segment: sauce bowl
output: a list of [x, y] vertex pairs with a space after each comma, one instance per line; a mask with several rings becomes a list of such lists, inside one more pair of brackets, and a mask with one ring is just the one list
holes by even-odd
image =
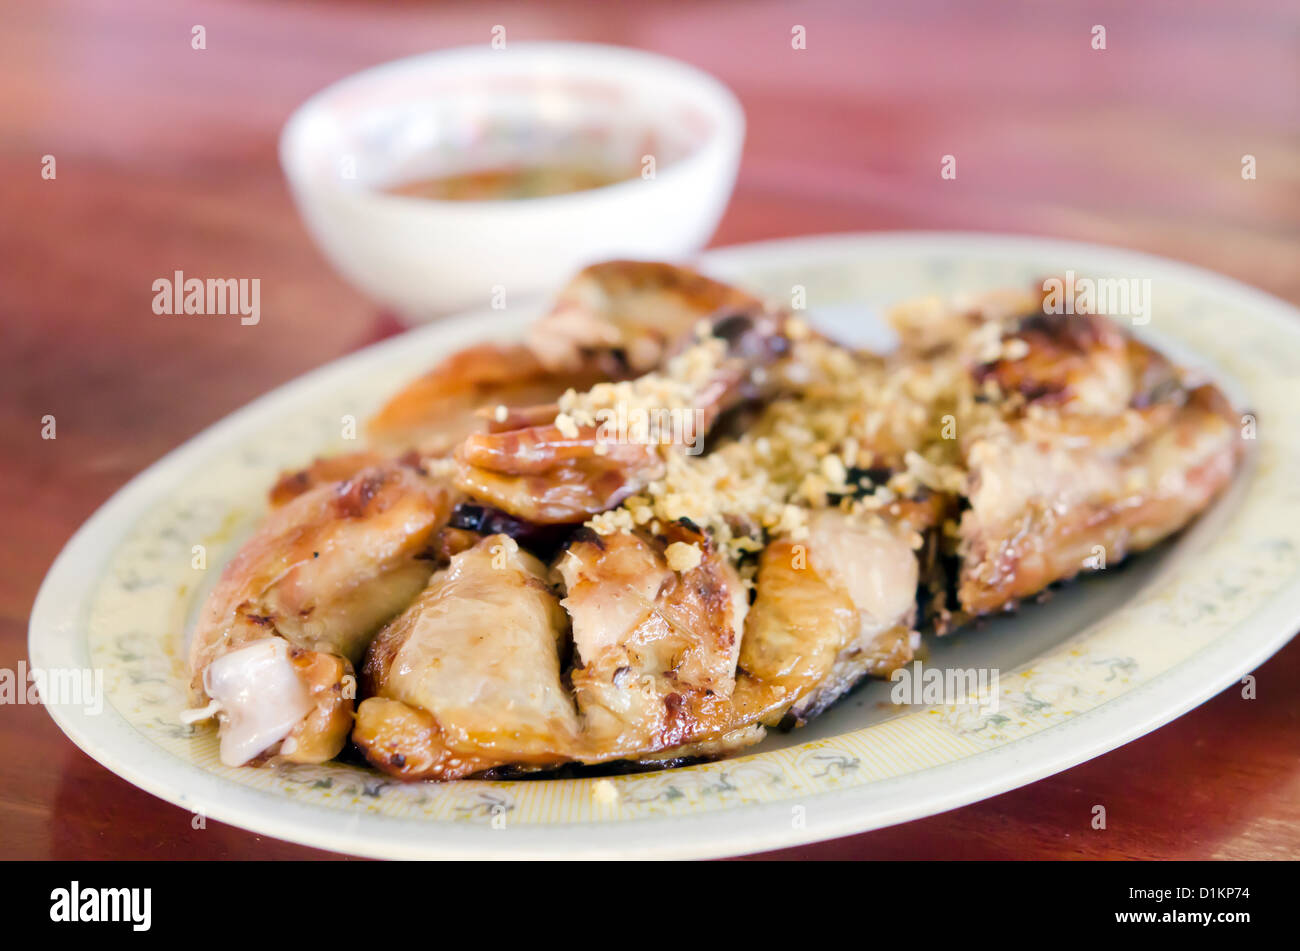
[[[300, 214], [324, 255], [347, 280], [412, 323], [476, 305], [506, 306], [511, 298], [553, 289], [586, 263], [615, 257], [682, 258], [702, 248], [714, 231], [734, 185], [744, 134], [744, 116], [736, 97], [716, 79], [688, 65], [653, 54], [601, 44], [518, 43], [497, 50], [487, 44], [420, 55], [375, 67], [337, 82], [309, 99], [288, 119], [280, 139], [280, 160]], [[423, 178], [586, 161], [627, 170], [626, 179], [600, 187], [547, 197], [477, 200], [439, 200], [392, 193], [388, 190]]]

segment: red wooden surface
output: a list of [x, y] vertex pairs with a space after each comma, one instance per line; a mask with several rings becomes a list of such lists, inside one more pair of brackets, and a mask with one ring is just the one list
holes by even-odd
[[[1116, 243], [1195, 262], [1300, 302], [1300, 104], [1300, 10], [1289, 0], [1146, 2], [831, 3], [441, 4], [1, 1], [0, 71], [0, 668], [24, 659], [27, 615], [44, 570], [76, 527], [116, 489], [163, 453], [265, 390], [393, 330], [325, 265], [297, 221], [275, 162], [276, 133], [289, 111], [314, 90], [361, 67], [427, 49], [487, 41], [495, 24], [511, 39], [597, 40], [661, 51], [709, 69], [735, 88], [749, 113], [749, 136], [737, 191], [714, 243], [833, 231], [916, 228], [1005, 230]], [[795, 857], [1295, 857], [1300, 854], [1300, 643], [1293, 643], [1258, 671], [1259, 699], [1245, 702], [1234, 689], [1140, 741], [1055, 777], [971, 807], [883, 831], [785, 852]], [[74, 749], [39, 707], [0, 707], [0, 857], [289, 857], [321, 854], [212, 823], [193, 831], [188, 814], [129, 786]], [[174, 270], [262, 278], [262, 324], [160, 320], [151, 313], [151, 281]], [[958, 157], [957, 181], [939, 179], [941, 155]], [[58, 440], [39, 439], [42, 415], [58, 417]], [[1091, 830], [1091, 807], [1107, 805], [1109, 830]], [[1242, 155], [1256, 155], [1258, 179], [1241, 179]], [[1089, 48], [1093, 25], [1107, 28], [1107, 50]], [[790, 49], [793, 25], [807, 28], [807, 50]], [[55, 155], [58, 179], [41, 180], [40, 160]], [[205, 26], [207, 50], [191, 50], [190, 29]]]

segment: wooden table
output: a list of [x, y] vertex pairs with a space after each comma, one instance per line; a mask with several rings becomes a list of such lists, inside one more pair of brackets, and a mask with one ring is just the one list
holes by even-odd
[[[291, 109], [320, 86], [367, 65], [426, 49], [488, 41], [493, 25], [506, 25], [508, 38], [597, 40], [657, 50], [711, 69], [739, 93], [751, 123], [739, 185], [715, 243], [834, 231], [907, 228], [1007, 230], [1122, 244], [1206, 265], [1300, 303], [1299, 8], [1287, 0], [1021, 3], [787, 4], [730, 2], [545, 5], [95, 2], [5, 0], [0, 39], [0, 526], [0, 667], [24, 659], [28, 610], [46, 568], [76, 527], [125, 482], [165, 452], [267, 389], [394, 330], [328, 268], [297, 222], [275, 161], [277, 130]], [[1246, 702], [1232, 689], [1158, 732], [1073, 770], [974, 806], [894, 828], [783, 853], [795, 857], [1300, 857], [1300, 642], [1293, 643], [1258, 670], [1259, 700]], [[37, 707], [0, 709], [0, 857], [304, 857], [317, 853], [213, 823], [195, 832], [188, 814], [129, 786], [78, 751]], [[179, 268], [197, 274], [261, 277], [261, 325], [158, 319], [150, 310], [152, 280]], [[1107, 804], [1108, 831], [1089, 828], [1094, 803]], [[958, 157], [958, 180], [940, 180], [942, 155]], [[39, 438], [44, 414], [58, 418], [57, 441]], [[1257, 179], [1242, 180], [1242, 155], [1256, 156]], [[192, 26], [206, 27], [206, 50], [191, 49]], [[793, 26], [806, 27], [807, 50], [791, 49]], [[1106, 27], [1107, 50], [1091, 49], [1094, 25]], [[42, 156], [55, 155], [57, 178], [41, 178]]]

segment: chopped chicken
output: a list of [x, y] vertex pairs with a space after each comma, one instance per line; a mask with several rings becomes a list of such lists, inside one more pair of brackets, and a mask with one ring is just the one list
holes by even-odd
[[[918, 561], [909, 543], [912, 528], [880, 520], [859, 521], [837, 510], [821, 510], [810, 519], [808, 539], [798, 543], [786, 538], [771, 542], [762, 552], [757, 579], [757, 597], [748, 615], [739, 662], [744, 673], [782, 701], [768, 719], [778, 723], [787, 713], [798, 724], [814, 717], [867, 674], [885, 678], [913, 657]], [[750, 684], [746, 696], [758, 696], [758, 684]]]
[[575, 658], [571, 679], [579, 710], [583, 714], [589, 761], [659, 753], [718, 738], [738, 728], [729, 699], [735, 687], [735, 674], [748, 600], [737, 573], [704, 536], [690, 526], [670, 525], [670, 543], [689, 542], [702, 550], [699, 564], [679, 573], [667, 566], [664, 541], [627, 532], [579, 539], [562, 555], [556, 567], [567, 591], [563, 604], [572, 619]]
[[494, 418], [503, 411], [508, 417], [527, 408], [552, 405], [569, 388], [585, 389], [600, 381], [618, 378], [621, 369], [609, 361], [594, 361], [562, 371], [552, 371], [540, 362], [531, 349], [519, 344], [482, 344], [457, 352], [393, 396], [368, 423], [368, 436], [379, 447], [394, 452], [415, 449], [426, 455], [442, 455], [454, 449], [466, 436], [503, 421]]
[[1025, 419], [972, 441], [966, 452], [970, 483], [969, 508], [961, 518], [959, 551], [961, 562], [958, 597], [963, 609], [978, 614], [1002, 609], [1080, 571], [1119, 563], [1128, 553], [1146, 549], [1181, 528], [1207, 505], [1232, 477], [1241, 445], [1230, 408], [1216, 388], [1204, 386], [1179, 394], [1178, 403], [1150, 411], [1133, 411], [1095, 440], [1078, 439], [1078, 428], [1065, 423]]
[[1241, 450], [1233, 410], [1216, 387], [1189, 381], [1159, 353], [1124, 333], [1108, 318], [1093, 315], [1049, 316], [1038, 314], [1003, 326], [998, 357], [973, 364], [971, 385], [997, 396], [969, 419], [959, 421], [959, 448], [968, 479], [963, 493], [970, 506], [960, 519], [958, 601], [964, 612], [981, 614], [1013, 607], [1017, 601], [1089, 568], [1118, 564], [1128, 553], [1145, 549], [1183, 527], [1229, 482]]
[[584, 427], [571, 437], [552, 424], [499, 433], [470, 435], [457, 451], [457, 486], [467, 494], [513, 515], [538, 524], [572, 523], [613, 507], [663, 473], [663, 462], [656, 446], [629, 442], [605, 443], [594, 426]]
[[[336, 710], [352, 708], [345, 682], [377, 628], [407, 605], [426, 582], [433, 566], [422, 557], [435, 530], [448, 518], [454, 493], [407, 467], [390, 465], [366, 469], [344, 482], [321, 484], [274, 510], [225, 569], [200, 618], [190, 647], [190, 666], [197, 695], [218, 700], [224, 735], [237, 720], [250, 737], [262, 735], [251, 723], [262, 709], [247, 690], [227, 689], [223, 698], [212, 695], [208, 683], [228, 684], [256, 676], [256, 670], [278, 671], [274, 684], [292, 684], [285, 665], [291, 657], [304, 690], [325, 706], [319, 715], [311, 717], [285, 756], [299, 761], [329, 759], [341, 749], [348, 727]], [[269, 641], [277, 661], [256, 652], [229, 659], [243, 647]], [[220, 658], [228, 658], [218, 682], [208, 679], [209, 667]], [[243, 744], [223, 742], [223, 748], [247, 750]], [[235, 707], [251, 704], [243, 713]]]
[[[780, 313], [761, 311], [754, 314], [733, 315], [667, 364], [665, 369], [619, 385], [601, 384], [583, 396], [573, 395], [559, 405], [564, 412], [550, 424], [469, 436], [457, 451], [456, 485], [468, 494], [522, 518], [543, 523], [578, 522], [616, 506], [664, 473], [663, 453], [685, 451], [685, 429], [690, 428], [690, 438], [702, 441], [721, 414], [771, 391], [766, 369], [788, 351]], [[614, 439], [606, 435], [614, 418], [637, 412], [677, 420], [681, 433], [656, 434], [618, 433]]]
[[[1045, 314], [1038, 292], [1003, 291], [952, 304], [927, 299], [895, 310], [900, 351], [883, 358], [842, 348], [744, 292], [671, 265], [615, 261], [582, 271], [520, 344], [484, 344], [454, 355], [398, 395], [371, 421], [372, 446], [285, 475], [275, 486], [268, 520], [228, 566], [204, 611], [190, 653], [195, 692], [209, 704], [186, 718], [219, 717], [224, 763], [321, 762], [338, 754], [348, 734], [376, 768], [404, 780], [500, 776], [622, 761], [648, 768], [729, 754], [759, 741], [771, 726], [802, 726], [867, 677], [886, 677], [913, 659], [922, 626], [942, 635], [970, 617], [1003, 610], [1078, 572], [1106, 567], [1179, 531], [1228, 484], [1241, 458], [1234, 411], [1222, 395], [1104, 317]], [[609, 431], [611, 416], [658, 413], [691, 432]], [[366, 658], [353, 727], [354, 665]]]
[[501, 766], [553, 766], [572, 759], [578, 733], [577, 714], [568, 691], [561, 681], [560, 657], [568, 627], [564, 612], [546, 581], [546, 567], [505, 535], [492, 535], [452, 558], [447, 568], [437, 573], [416, 600], [377, 636], [371, 646], [364, 672], [370, 697], [360, 704], [353, 739], [376, 767], [401, 778], [453, 779]]
[[592, 265], [578, 274], [559, 294], [551, 311], [530, 328], [527, 339], [530, 349], [544, 365], [556, 371], [572, 371], [589, 364], [596, 355], [615, 354], [631, 376], [657, 369], [689, 340], [701, 321], [711, 326], [735, 318], [760, 315], [765, 309], [760, 300], [740, 290], [681, 267], [661, 263], [619, 260]]

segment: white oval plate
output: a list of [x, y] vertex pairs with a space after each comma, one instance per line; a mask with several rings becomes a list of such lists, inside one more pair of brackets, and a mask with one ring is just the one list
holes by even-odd
[[[29, 643], [32, 665], [47, 670], [100, 669], [108, 697], [101, 711], [54, 696], [46, 703], [57, 724], [87, 753], [132, 783], [186, 809], [271, 836], [331, 850], [378, 857], [703, 857], [754, 852], [855, 833], [943, 811], [1009, 790], [1095, 757], [1175, 718], [1245, 675], [1285, 643], [1300, 624], [1300, 426], [1300, 312], [1261, 292], [1189, 266], [1117, 249], [990, 235], [904, 233], [789, 240], [711, 252], [704, 267], [782, 300], [802, 286], [813, 315], [820, 309], [843, 329], [868, 328], [880, 307], [903, 298], [1022, 284], [1051, 273], [1150, 279], [1153, 310], [1146, 332], [1179, 357], [1205, 365], [1259, 421], [1247, 465], [1230, 492], [1187, 533], [1124, 567], [1066, 587], [1051, 601], [946, 640], [932, 649], [931, 663], [1001, 670], [999, 712], [988, 716], [971, 707], [890, 707], [888, 683], [868, 684], [804, 730], [771, 737], [749, 755], [723, 762], [611, 779], [617, 797], [591, 779], [403, 785], [349, 764], [272, 770], [223, 768], [213, 731], [182, 727], [176, 719], [185, 702], [182, 640], [205, 591], [263, 510], [266, 489], [280, 469], [353, 444], [341, 439], [343, 416], [361, 420], [389, 394], [453, 347], [518, 331], [536, 309], [481, 313], [415, 330], [330, 364], [250, 404], [152, 466], [105, 504], [69, 542], [45, 579], [32, 614]], [[194, 568], [195, 545], [204, 545], [206, 569]]]

